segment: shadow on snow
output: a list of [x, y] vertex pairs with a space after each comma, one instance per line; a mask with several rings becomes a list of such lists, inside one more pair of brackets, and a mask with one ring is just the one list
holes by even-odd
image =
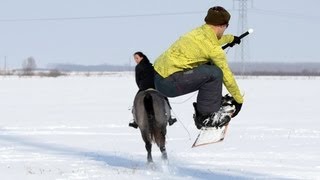
[[[109, 166], [132, 169], [134, 168], [145, 169], [146, 165], [145, 158], [139, 158], [144, 160], [135, 160], [129, 157], [120, 157], [125, 154], [109, 153], [110, 154], [96, 152], [84, 151], [75, 148], [69, 147], [62, 145], [52, 144], [48, 144], [29, 139], [15, 135], [5, 134], [3, 132], [0, 136], [0, 142], [5, 141], [11, 143], [13, 143], [27, 147], [29, 147], [21, 150], [26, 151], [42, 150], [46, 152], [39, 152], [41, 153], [52, 154], [56, 154], [66, 156], [77, 156], [104, 163]], [[210, 179], [214, 178], [219, 179], [247, 179], [250, 177], [256, 177], [260, 178], [271, 177], [269, 176], [260, 174], [256, 174], [248, 172], [239, 171], [239, 172], [232, 170], [225, 172], [215, 172], [208, 169], [204, 170], [194, 168], [190, 168], [182, 166], [175, 166], [175, 171], [173, 175], [177, 175], [183, 177], [190, 177], [198, 179]], [[178, 164], [183, 164], [182, 162]]]

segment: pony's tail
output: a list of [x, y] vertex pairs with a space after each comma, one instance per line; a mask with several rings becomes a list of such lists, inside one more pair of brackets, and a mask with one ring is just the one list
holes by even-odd
[[157, 127], [156, 119], [154, 111], [153, 100], [152, 96], [150, 93], [146, 93], [146, 95], [144, 99], [144, 103], [145, 107], [148, 117], [148, 122], [149, 134], [150, 140], [154, 142], [160, 147], [162, 134], [161, 133], [161, 128], [159, 127]]

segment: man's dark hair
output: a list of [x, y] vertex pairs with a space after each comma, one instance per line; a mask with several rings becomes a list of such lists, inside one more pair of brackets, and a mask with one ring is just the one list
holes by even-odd
[[207, 24], [216, 25], [228, 25], [229, 21], [231, 16], [227, 10], [220, 6], [216, 6], [209, 9], [207, 15], [204, 20]]

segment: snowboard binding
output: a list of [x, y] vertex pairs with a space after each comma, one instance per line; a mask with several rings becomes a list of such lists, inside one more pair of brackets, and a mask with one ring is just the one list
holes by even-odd
[[203, 127], [212, 127], [221, 128], [221, 127], [226, 125], [230, 122], [232, 114], [233, 114], [235, 110], [235, 106], [233, 104], [234, 98], [227, 94], [228, 95], [226, 95], [222, 97], [221, 107], [220, 107], [219, 111], [212, 113], [204, 115], [200, 114], [197, 109], [197, 103], [193, 103], [193, 104], [195, 111], [194, 115], [193, 116], [197, 129], [201, 129]]

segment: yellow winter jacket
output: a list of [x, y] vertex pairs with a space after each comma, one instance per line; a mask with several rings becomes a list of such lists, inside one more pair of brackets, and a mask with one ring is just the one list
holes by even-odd
[[158, 74], [165, 78], [176, 72], [192, 69], [206, 63], [211, 62], [217, 66], [222, 70], [223, 74], [223, 82], [225, 86], [229, 92], [235, 99], [239, 103], [243, 103], [243, 98], [233, 75], [228, 65], [225, 53], [220, 46], [233, 41], [233, 35], [225, 35], [218, 41], [216, 34], [208, 24], [204, 24], [179, 38], [176, 42], [172, 44], [170, 48], [157, 58], [154, 64], [154, 68]]

